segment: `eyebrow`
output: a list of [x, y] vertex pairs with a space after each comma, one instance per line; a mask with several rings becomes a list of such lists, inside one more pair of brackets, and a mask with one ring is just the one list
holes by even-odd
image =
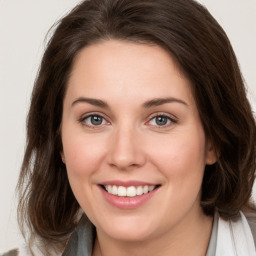
[[144, 109], [145, 108], [148, 108], [162, 105], [168, 103], [174, 103], [172, 102], [180, 103], [186, 106], [188, 106], [188, 104], [184, 101], [183, 100], [172, 97], [167, 97], [169, 98], [158, 98], [147, 101], [143, 104]]
[[109, 105], [105, 102], [101, 100], [92, 98], [78, 97], [80, 98], [78, 98], [74, 101], [72, 102], [72, 106], [73, 106], [78, 103], [89, 103], [89, 104], [103, 108], [109, 108]]
[[[188, 104], [184, 101], [183, 100], [172, 97], [167, 97], [169, 98], [157, 98], [150, 100], [147, 101], [141, 105], [145, 108], [149, 108], [162, 105], [168, 103], [172, 103], [174, 102], [182, 104], [186, 106], [188, 106]], [[105, 101], [93, 98], [90, 98], [80, 97], [73, 101], [71, 106], [74, 106], [75, 104], [82, 103], [89, 103], [89, 104], [103, 108], [110, 108], [108, 104]]]

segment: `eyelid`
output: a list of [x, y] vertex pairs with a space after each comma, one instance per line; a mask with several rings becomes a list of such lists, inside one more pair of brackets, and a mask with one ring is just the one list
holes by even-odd
[[[109, 118], [104, 114], [100, 112], [87, 112], [89, 113], [85, 113], [79, 117], [78, 122], [85, 126], [93, 129], [98, 129], [103, 127], [101, 126], [109, 125], [110, 123]], [[97, 125], [99, 126], [93, 125], [89, 125], [84, 122], [86, 118], [90, 117], [91, 116], [98, 116], [103, 118], [107, 123], [108, 124]]]
[[164, 112], [157, 112], [152, 114], [148, 117], [148, 121], [145, 123], [147, 124], [154, 118], [161, 116], [169, 118], [171, 122], [171, 124], [169, 124], [161, 126], [153, 125], [149, 125], [152, 127], [154, 127], [158, 129], [169, 128], [171, 126], [172, 126], [178, 122], [178, 118], [172, 114], [171, 114]]

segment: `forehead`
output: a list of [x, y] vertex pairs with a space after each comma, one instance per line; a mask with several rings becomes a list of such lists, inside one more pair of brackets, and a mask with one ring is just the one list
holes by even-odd
[[78, 97], [78, 94], [86, 94], [88, 97], [96, 95], [101, 98], [108, 98], [108, 96], [119, 97], [122, 95], [128, 97], [130, 94], [134, 99], [140, 96], [141, 100], [154, 96], [157, 97], [176, 96], [191, 97], [191, 86], [190, 82], [181, 71], [181, 70], [172, 56], [159, 46], [113, 40], [109, 40], [86, 47], [76, 56], [69, 81], [68, 80], [67, 96]]

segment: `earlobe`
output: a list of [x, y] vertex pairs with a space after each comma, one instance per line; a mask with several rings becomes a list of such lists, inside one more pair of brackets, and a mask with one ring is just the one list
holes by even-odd
[[217, 160], [219, 155], [217, 151], [211, 142], [208, 142], [207, 145], [206, 152], [206, 156], [205, 161], [206, 165], [211, 165], [215, 163], [216, 163]]

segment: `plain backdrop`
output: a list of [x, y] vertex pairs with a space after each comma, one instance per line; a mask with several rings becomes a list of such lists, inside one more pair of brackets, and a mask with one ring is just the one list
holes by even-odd
[[[13, 247], [22, 242], [17, 225], [16, 218], [16, 208], [15, 189], [24, 151], [25, 141], [25, 124], [33, 82], [35, 78], [42, 54], [46, 44], [45, 39], [46, 33], [53, 24], [80, 1], [74, 0], [0, 0], [0, 163], [1, 167], [0, 172], [0, 252], [4, 251]], [[210, 11], [222, 26], [231, 40], [234, 49], [237, 55], [248, 89], [248, 96], [255, 111], [256, 107], [256, 0], [200, 0]]]

